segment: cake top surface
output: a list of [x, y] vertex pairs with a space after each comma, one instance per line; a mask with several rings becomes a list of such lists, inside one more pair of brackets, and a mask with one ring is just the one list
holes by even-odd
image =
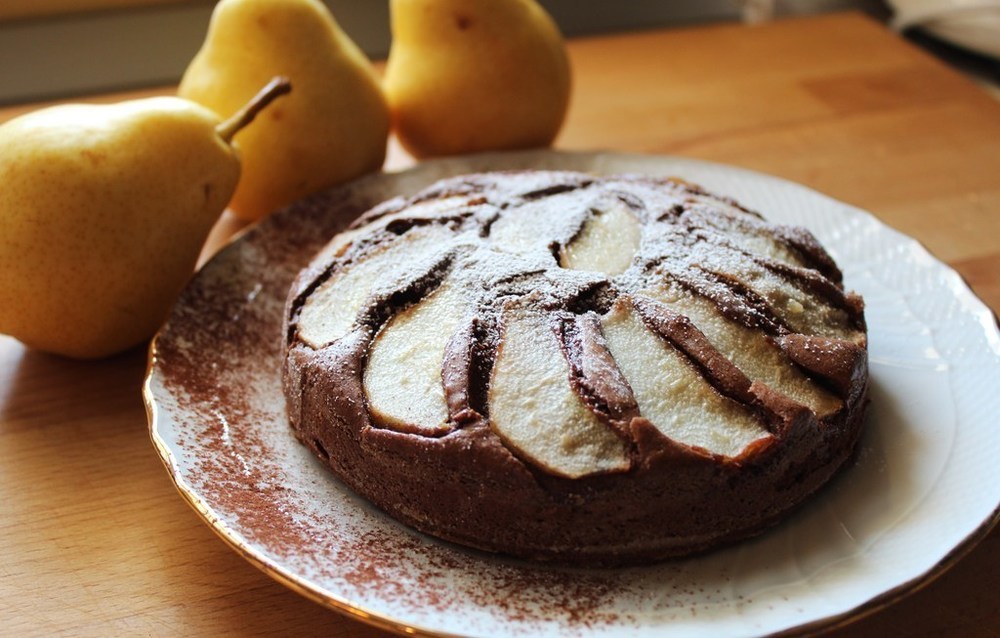
[[516, 456], [547, 473], [571, 478], [628, 471], [642, 460], [634, 426], [641, 421], [690, 452], [740, 463], [766, 447], [787, 428], [789, 406], [809, 410], [821, 419], [839, 411], [857, 388], [858, 360], [866, 341], [861, 299], [843, 291], [839, 268], [806, 229], [768, 224], [759, 214], [684, 181], [625, 175], [602, 177], [572, 172], [531, 171], [469, 175], [442, 181], [413, 196], [384, 201], [331, 241], [298, 278], [289, 301], [289, 340], [318, 351], [361, 333], [371, 340], [363, 362], [366, 408], [377, 426], [430, 437], [448, 436], [472, 422], [485, 422]]

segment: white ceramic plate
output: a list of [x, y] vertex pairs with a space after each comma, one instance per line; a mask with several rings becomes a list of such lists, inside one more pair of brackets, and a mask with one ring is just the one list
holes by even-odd
[[[993, 315], [952, 272], [915, 243], [861, 211], [785, 181], [739, 169], [678, 158], [608, 154], [529, 152], [436, 161], [399, 174], [373, 176], [324, 195], [313, 209], [279, 213], [235, 240], [198, 273], [154, 343], [145, 392], [154, 442], [181, 494], [219, 535], [259, 568], [306, 596], [380, 626], [435, 635], [522, 636], [731, 636], [758, 635], [840, 623], [891, 601], [949, 565], [997, 521], [1000, 496], [1000, 431], [995, 427], [1000, 408], [1000, 338]], [[350, 493], [297, 443], [286, 424], [280, 378], [282, 307], [290, 280], [332, 233], [365, 208], [392, 195], [411, 192], [443, 176], [473, 171], [523, 167], [677, 175], [738, 199], [776, 222], [801, 224], [812, 230], [844, 269], [847, 286], [865, 295], [870, 333], [872, 411], [857, 462], [789, 520], [759, 538], [703, 556], [649, 567], [598, 571], [543, 568], [471, 552], [430, 539], [401, 526]]]

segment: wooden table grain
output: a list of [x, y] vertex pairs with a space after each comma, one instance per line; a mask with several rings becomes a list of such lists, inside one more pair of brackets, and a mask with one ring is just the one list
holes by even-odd
[[[756, 26], [722, 25], [575, 39], [570, 46], [576, 86], [568, 120], [556, 146], [563, 149], [601, 149], [681, 155], [732, 164], [784, 177], [868, 210], [893, 227], [921, 241], [932, 253], [956, 269], [991, 308], [1000, 309], [1000, 104], [964, 77], [860, 14], [835, 14]], [[77, 362], [29, 351], [10, 338], [0, 336], [0, 635], [147, 636], [294, 635], [372, 637], [383, 633], [304, 599], [258, 571], [219, 540], [177, 495], [149, 440], [140, 390], [146, 363], [143, 348], [99, 362]], [[844, 626], [822, 630], [827, 636], [1000, 636], [1000, 533], [994, 531], [946, 572], [903, 599]], [[403, 168], [414, 162], [393, 143], [387, 167]], [[224, 217], [210, 244], [216, 247], [237, 225]], [[0, 108], [0, 121], [38, 106]]]

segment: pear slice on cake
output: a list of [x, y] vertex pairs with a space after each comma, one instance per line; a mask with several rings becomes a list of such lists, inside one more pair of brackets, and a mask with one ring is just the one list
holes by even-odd
[[461, 288], [444, 283], [428, 296], [395, 316], [383, 327], [371, 345], [364, 375], [364, 384], [370, 412], [378, 422], [393, 425], [397, 430], [434, 434], [448, 431], [448, 407], [442, 382], [442, 369], [447, 344], [459, 327], [469, 305]]
[[630, 465], [627, 444], [591, 411], [570, 383], [570, 366], [563, 353], [548, 313], [512, 307], [504, 313], [502, 338], [492, 374], [489, 393], [490, 422], [497, 433], [518, 455], [529, 458], [534, 464], [554, 474], [572, 478], [603, 472], [626, 471]]

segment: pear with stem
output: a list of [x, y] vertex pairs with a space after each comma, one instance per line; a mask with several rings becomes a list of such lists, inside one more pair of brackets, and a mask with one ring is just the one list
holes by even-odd
[[191, 275], [208, 234], [230, 200], [240, 178], [240, 159], [231, 139], [276, 98], [292, 90], [287, 79], [277, 77], [226, 122], [214, 112], [188, 100], [171, 96], [146, 98], [105, 105], [69, 104], [35, 111], [0, 125], [0, 304], [0, 330], [33, 348], [76, 358], [96, 358], [114, 354], [147, 340], [158, 328]]

